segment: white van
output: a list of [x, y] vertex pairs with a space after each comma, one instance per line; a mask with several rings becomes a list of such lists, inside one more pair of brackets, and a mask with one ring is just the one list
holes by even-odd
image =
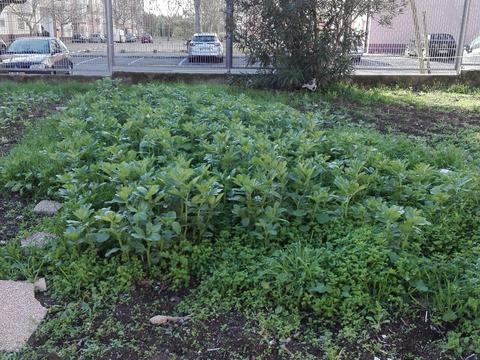
[[119, 43], [125, 43], [126, 41], [126, 35], [124, 30], [118, 29], [114, 29], [113, 35], [114, 39], [114, 42]]

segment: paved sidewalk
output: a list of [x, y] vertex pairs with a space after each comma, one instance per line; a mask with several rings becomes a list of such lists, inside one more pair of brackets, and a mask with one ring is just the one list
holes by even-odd
[[34, 285], [26, 282], [0, 281], [0, 351], [9, 352], [15, 352], [20, 350], [27, 342], [47, 313], [47, 309], [42, 306], [35, 298], [34, 293]]

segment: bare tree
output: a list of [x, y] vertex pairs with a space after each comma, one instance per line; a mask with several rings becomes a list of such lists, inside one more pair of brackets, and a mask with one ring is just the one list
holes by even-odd
[[11, 5], [11, 12], [17, 17], [20, 22], [24, 22], [28, 28], [31, 36], [38, 30], [38, 25], [41, 24], [45, 17], [46, 12], [41, 10], [44, 8], [45, 4], [44, 0], [29, 0], [28, 2], [20, 3], [15, 3]]
[[47, 10], [56, 24], [60, 25], [60, 36], [65, 36], [65, 27], [68, 25], [73, 25], [78, 23], [85, 19], [87, 15], [87, 11], [86, 7], [81, 5], [79, 1], [73, 0], [50, 0], [48, 5]]
[[116, 27], [126, 31], [130, 30], [139, 32], [143, 22], [144, 7], [143, 2], [139, 1], [125, 0], [113, 0], [113, 11], [114, 23]]
[[210, 0], [206, 2], [202, 2], [201, 7], [201, 18], [203, 31], [218, 33], [225, 33], [225, 0]]
[[0, 14], [1, 14], [5, 7], [12, 4], [22, 4], [26, 2], [28, 0], [0, 0]]

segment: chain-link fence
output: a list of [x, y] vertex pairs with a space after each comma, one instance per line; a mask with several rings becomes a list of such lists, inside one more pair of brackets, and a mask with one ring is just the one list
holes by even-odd
[[[91, 74], [107, 74], [112, 71], [153, 72], [256, 72], [262, 64], [249, 62], [248, 54], [241, 49], [226, 25], [231, 18], [236, 22], [234, 28], [254, 33], [256, 20], [228, 11], [229, 0], [4, 0], [0, 0], [0, 71], [11, 73], [21, 72]], [[352, 28], [362, 35], [363, 41], [352, 52], [356, 73], [436, 73], [457, 71], [461, 68], [480, 68], [480, 0], [408, 0], [403, 10], [386, 25], [379, 14], [365, 12], [352, 20]]]
[[37, 0], [17, 1], [0, 0], [0, 59], [0, 72], [16, 73], [79, 74], [105, 74], [107, 70], [104, 4], [102, 0]]

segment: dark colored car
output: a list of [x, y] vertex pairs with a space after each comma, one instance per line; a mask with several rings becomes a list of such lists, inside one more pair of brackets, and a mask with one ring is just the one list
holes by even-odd
[[102, 34], [96, 33], [93, 34], [92, 33], [88, 39], [88, 42], [93, 43], [105, 43], [106, 41], [106, 39]]
[[88, 42], [88, 38], [85, 35], [81, 34], [74, 34], [72, 38], [72, 42], [75, 43], [86, 43]]
[[5, 42], [0, 37], [0, 55], [5, 53], [7, 48], [7, 46]]
[[434, 59], [437, 58], [448, 58], [453, 59], [456, 55], [457, 45], [455, 39], [451, 34], [440, 33], [429, 34], [428, 38], [429, 52], [429, 56]]
[[140, 39], [140, 40], [142, 44], [149, 43], [153, 44], [154, 40], [153, 42], [153, 37], [149, 34], [143, 34]]
[[137, 42], [137, 36], [131, 33], [127, 33], [126, 38], [126, 42], [129, 43], [133, 43]]
[[21, 38], [14, 41], [7, 49], [5, 54], [1, 56], [0, 71], [5, 72], [15, 72], [45, 74], [54, 74], [58, 73], [69, 74], [73, 69], [73, 63], [68, 50], [61, 40], [51, 37], [49, 38]]

